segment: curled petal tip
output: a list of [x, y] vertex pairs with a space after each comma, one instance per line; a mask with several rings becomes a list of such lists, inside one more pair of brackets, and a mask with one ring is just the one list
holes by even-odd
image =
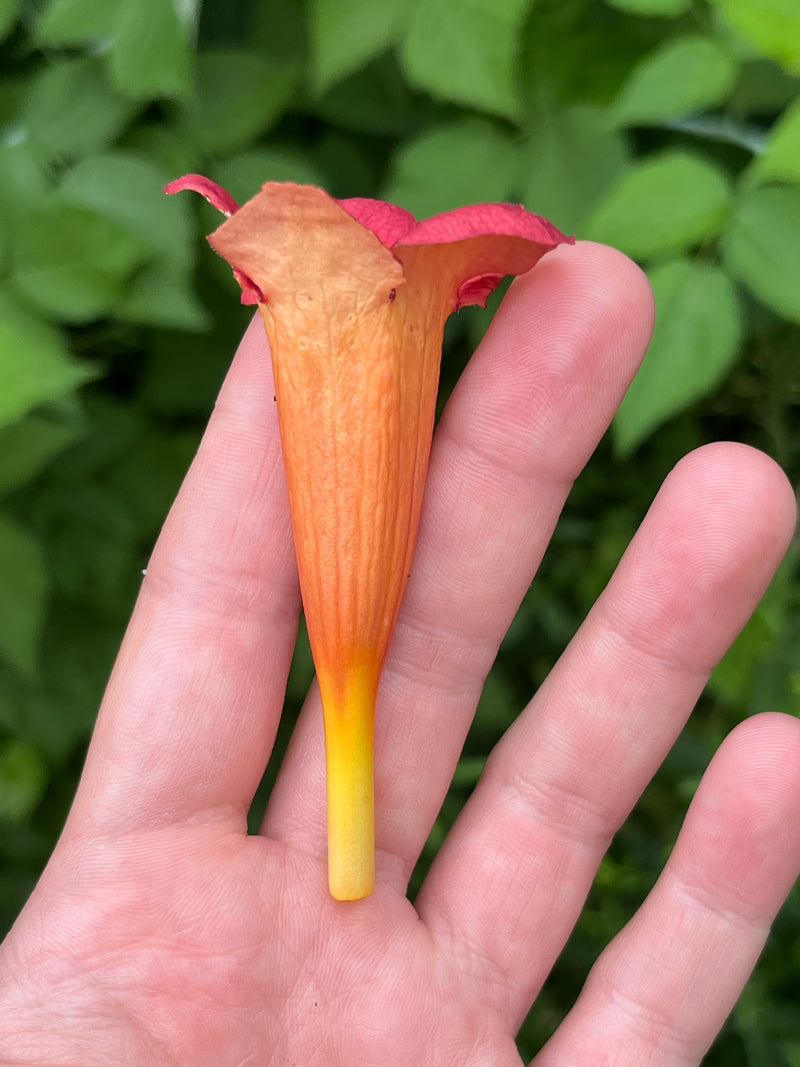
[[[239, 205], [225, 189], [209, 179], [199, 174], [187, 174], [165, 185], [163, 192], [171, 194], [187, 190], [199, 193], [213, 206], [229, 218], [239, 210]], [[241, 303], [245, 305], [254, 305], [264, 303], [266, 299], [260, 288], [242, 271], [234, 267], [233, 272], [242, 290]]]
[[486, 273], [467, 280], [460, 286], [456, 298], [456, 310], [468, 305], [476, 304], [481, 307], [486, 307], [488, 297], [502, 280], [504, 275], [500, 273]]
[[243, 272], [237, 268], [233, 268], [234, 275], [242, 290], [241, 297], [241, 303], [244, 305], [256, 305], [266, 303], [266, 297], [259, 287]]
[[239, 206], [235, 199], [223, 188], [209, 179], [199, 174], [187, 174], [167, 184], [164, 188], [164, 193], [171, 194], [186, 190], [193, 191], [199, 193], [214, 207], [223, 213], [226, 217], [230, 217], [238, 210]]

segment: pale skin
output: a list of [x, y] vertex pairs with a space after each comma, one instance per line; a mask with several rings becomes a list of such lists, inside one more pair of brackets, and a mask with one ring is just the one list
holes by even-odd
[[[40, 883], [0, 952], [0, 1063], [41, 1067], [174, 1067], [520, 1067], [514, 1036], [571, 931], [608, 843], [678, 736], [710, 672], [752, 611], [793, 535], [795, 500], [783, 474], [766, 456], [741, 445], [715, 443], [690, 455], [670, 474], [606, 590], [540, 690], [497, 747], [412, 907], [405, 888], [449, 783], [487, 671], [537, 567], [570, 487], [607, 426], [645, 350], [652, 325], [652, 298], [639, 269], [611, 249], [582, 244], [554, 252], [514, 286], [450, 401], [435, 438], [417, 555], [380, 691], [376, 740], [377, 888], [371, 899], [337, 903], [326, 892], [322, 724], [315, 690], [308, 697], [259, 835], [247, 836], [245, 816], [273, 746], [296, 629], [299, 601], [267, 351], [260, 322], [253, 322], [240, 346], [196, 460], [160, 537], [102, 707], [73, 811]], [[766, 713], [742, 723], [721, 746], [703, 780], [666, 868], [643, 907], [601, 955], [572, 1011], [533, 1062], [537, 1067], [682, 1067], [700, 1062], [738, 996], [800, 867], [800, 722]]]

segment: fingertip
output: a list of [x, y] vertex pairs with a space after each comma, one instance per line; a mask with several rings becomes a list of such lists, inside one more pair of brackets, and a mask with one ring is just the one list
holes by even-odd
[[640, 646], [702, 674], [711, 670], [747, 621], [764, 594], [786, 552], [794, 530], [795, 506], [791, 489], [783, 472], [768, 456], [752, 447], [721, 441], [698, 449], [682, 458], [667, 477], [601, 601], [611, 613], [613, 627], [627, 633]]
[[740, 442], [720, 441], [701, 446], [681, 459], [668, 477], [665, 487], [674, 480], [684, 485], [690, 484], [692, 495], [699, 508], [706, 502], [710, 505], [708, 512], [724, 510], [734, 522], [739, 521], [741, 532], [750, 534], [762, 546], [761, 551], [777, 562], [787, 549], [795, 532], [797, 520], [797, 505], [794, 489], [782, 468], [763, 451]]
[[590, 241], [579, 241], [573, 246], [560, 247], [543, 260], [543, 267], [552, 271], [555, 283], [563, 287], [565, 299], [571, 299], [577, 305], [576, 297], [591, 309], [594, 317], [612, 317], [621, 339], [645, 348], [652, 334], [656, 311], [653, 291], [646, 272], [624, 253], [610, 246]]
[[633, 260], [613, 247], [589, 241], [579, 241], [572, 245], [559, 246], [543, 258], [533, 270], [513, 282], [503, 306], [517, 299], [527, 300], [533, 295], [536, 301], [551, 301], [558, 309], [561, 322], [571, 331], [576, 324], [595, 327], [608, 321], [617, 334], [619, 340], [642, 350], [642, 355], [651, 337], [655, 318], [655, 304], [653, 292], [647, 275]]
[[800, 721], [790, 715], [772, 711], [752, 716], [734, 728], [721, 745], [702, 780], [686, 820], [686, 832], [682, 834], [675, 851], [675, 860], [683, 882], [702, 889], [708, 897], [727, 896], [729, 908], [751, 918], [772, 919], [800, 872]]
[[[731, 762], [735, 769], [735, 774], [728, 773], [728, 778], [737, 781], [737, 791], [745, 790], [766, 818], [773, 819], [776, 812], [782, 824], [787, 802], [794, 805], [796, 815], [800, 821], [800, 720], [793, 715], [776, 711], [766, 711], [749, 717], [734, 728], [720, 747], [719, 755], [722, 760]], [[800, 849], [800, 826], [798, 826], [798, 846]]]
[[[447, 409], [443, 423], [478, 427], [483, 445], [500, 454], [507, 449], [510, 435], [531, 445], [548, 477], [567, 482], [575, 478], [609, 425], [643, 358], [652, 333], [654, 314], [653, 296], [647, 277], [635, 263], [611, 247], [581, 241], [547, 254], [533, 269], [512, 284], [454, 394], [458, 402]], [[495, 397], [490, 408], [485, 401], [488, 395]]]

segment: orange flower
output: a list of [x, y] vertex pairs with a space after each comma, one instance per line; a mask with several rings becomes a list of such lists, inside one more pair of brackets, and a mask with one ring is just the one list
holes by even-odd
[[377, 200], [335, 200], [318, 187], [271, 182], [240, 208], [224, 190], [198, 175], [188, 175], [166, 186], [167, 193], [194, 188], [230, 217], [208, 238], [213, 248], [230, 263], [243, 291], [242, 302], [259, 304], [270, 344], [294, 535], [305, 615], [322, 699], [326, 747], [329, 874], [330, 893], [341, 901], [369, 896], [374, 886], [373, 722], [379, 679], [413, 557], [434, 420], [443, 328], [449, 314], [461, 306], [484, 301], [504, 275], [529, 271], [544, 253], [567, 239], [545, 220], [515, 205], [497, 204], [462, 208], [418, 223], [409, 212]]

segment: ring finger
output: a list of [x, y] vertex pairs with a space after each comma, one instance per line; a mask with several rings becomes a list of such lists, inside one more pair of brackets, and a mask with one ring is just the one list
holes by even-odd
[[[714, 666], [754, 608], [790, 540], [794, 524], [794, 497], [784, 475], [766, 456], [744, 446], [720, 444], [703, 448], [684, 459], [667, 479], [606, 590], [533, 701], [495, 749], [476, 790], [439, 853], [416, 904], [444, 949], [461, 958], [465, 949], [474, 961], [469, 971], [513, 1027], [519, 1025], [571, 931], [608, 843], [674, 742]], [[476, 883], [491, 887], [478, 899], [471, 890]]]

